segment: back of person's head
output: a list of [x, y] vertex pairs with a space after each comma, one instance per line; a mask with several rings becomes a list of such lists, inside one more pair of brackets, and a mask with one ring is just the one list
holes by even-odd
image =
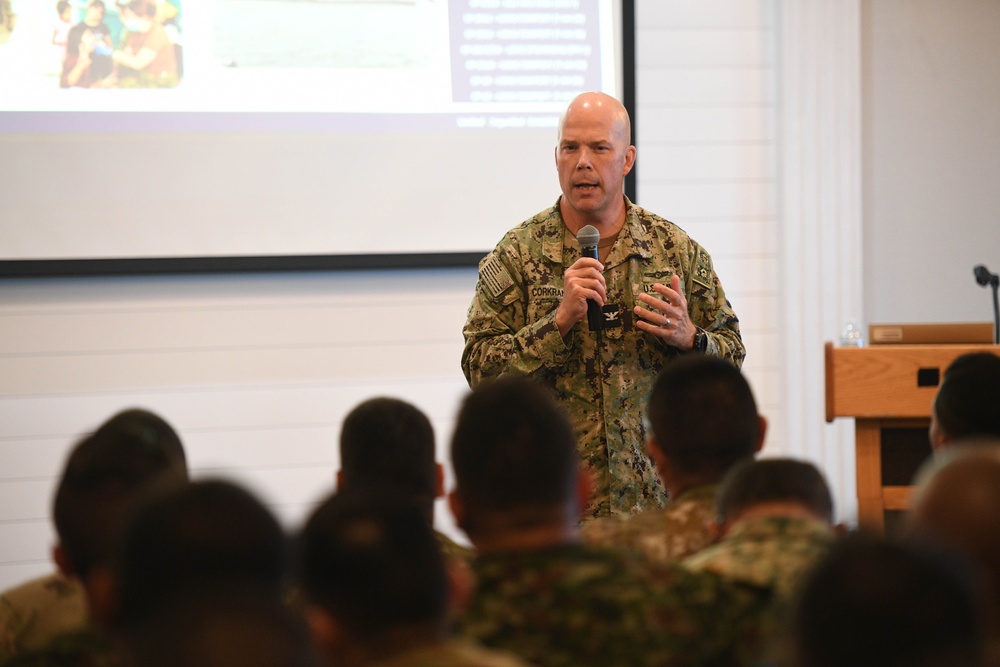
[[791, 611], [790, 664], [794, 667], [949, 667], [957, 665], [971, 666], [980, 664], [984, 633], [982, 611], [973, 580], [962, 563], [939, 551], [892, 543], [872, 536], [852, 535], [834, 545], [829, 553], [807, 576]]
[[370, 646], [386, 640], [387, 633], [418, 627], [429, 627], [433, 631], [443, 631], [447, 609], [448, 587], [444, 558], [435, 534], [420, 508], [407, 497], [358, 489], [345, 489], [326, 500], [309, 517], [297, 540], [296, 574], [306, 601], [326, 613], [336, 625], [347, 632], [352, 643]]
[[663, 369], [649, 395], [646, 415], [655, 447], [677, 467], [690, 473], [721, 475], [737, 461], [755, 455], [762, 443], [764, 426], [750, 387], [738, 368], [724, 360], [703, 355], [687, 355], [673, 361]]
[[162, 418], [146, 410], [131, 409], [115, 415], [74, 447], [67, 460], [55, 494], [53, 513], [61, 550], [67, 562], [61, 564], [73, 574], [85, 579], [94, 567], [108, 562], [125, 510], [153, 486], [186, 481], [188, 474], [183, 447], [177, 434]]
[[482, 518], [504, 516], [508, 525], [522, 521], [527, 525], [548, 511], [563, 512], [574, 507], [579, 470], [575, 436], [568, 417], [546, 388], [524, 377], [504, 377], [480, 385], [465, 398], [459, 412], [451, 446], [451, 457], [456, 479], [456, 493], [466, 513], [462, 528], [471, 533]]
[[316, 665], [304, 619], [284, 601], [250, 584], [241, 586], [195, 590], [186, 589], [168, 599], [154, 610], [145, 623], [121, 639], [129, 664], [141, 667], [310, 667]]
[[756, 507], [767, 505], [788, 505], [802, 508], [817, 519], [832, 523], [834, 510], [832, 497], [829, 487], [820, 471], [812, 463], [786, 458], [749, 459], [736, 464], [723, 479], [717, 500], [717, 517], [720, 522], [736, 520], [744, 513]]
[[939, 446], [944, 443], [972, 436], [989, 436], [1000, 437], [1000, 362], [1000, 356], [987, 352], [977, 352], [958, 356], [946, 370], [934, 401], [931, 434], [933, 444]]
[[341, 481], [345, 485], [392, 489], [396, 493], [412, 496], [418, 502], [431, 503], [438, 494], [437, 464], [435, 458], [435, 440], [432, 426], [426, 415], [415, 406], [397, 398], [380, 397], [365, 401], [353, 409], [343, 421], [340, 438]]
[[184, 591], [217, 587], [251, 585], [278, 598], [283, 592], [289, 565], [289, 551], [285, 534], [274, 515], [251, 493], [235, 483], [218, 480], [205, 480], [161, 490], [142, 501], [128, 517], [116, 562], [115, 572], [119, 587], [119, 601], [116, 618], [119, 625], [140, 624], [163, 601]]
[[958, 550], [980, 566], [987, 581], [985, 587], [992, 594], [994, 607], [1000, 610], [1000, 438], [993, 445], [969, 446], [954, 449], [937, 457], [930, 470], [922, 473], [907, 521], [907, 536], [912, 539], [925, 540]]

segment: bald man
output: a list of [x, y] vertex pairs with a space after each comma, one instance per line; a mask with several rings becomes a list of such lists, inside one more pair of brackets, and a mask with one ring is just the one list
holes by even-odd
[[929, 540], [958, 551], [980, 566], [996, 610], [1000, 610], [1000, 437], [982, 437], [960, 441], [962, 446], [938, 455], [928, 471], [921, 471], [911, 511], [908, 516], [908, 536], [922, 541]]
[[[739, 367], [745, 355], [737, 321], [707, 252], [676, 225], [633, 204], [623, 193], [623, 182], [636, 160], [627, 110], [612, 96], [591, 92], [574, 98], [560, 120], [554, 160], [562, 193], [554, 205], [509, 231], [479, 266], [479, 278], [464, 330], [463, 370], [471, 386], [502, 374], [530, 376], [551, 389], [573, 419], [581, 458], [595, 482], [595, 492], [585, 515], [627, 514], [664, 504], [664, 489], [645, 451], [641, 402], [661, 370], [671, 359], [692, 352], [725, 358]], [[576, 235], [589, 224], [599, 236], [596, 259], [582, 254]], [[601, 330], [593, 331], [588, 319], [588, 300], [601, 309]]]

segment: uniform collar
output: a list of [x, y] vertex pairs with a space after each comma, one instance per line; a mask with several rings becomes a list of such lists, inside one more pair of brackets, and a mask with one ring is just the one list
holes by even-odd
[[[639, 220], [638, 209], [624, 194], [626, 209], [625, 221], [616, 241], [605, 263], [606, 269], [624, 262], [634, 255], [646, 260], [652, 256], [652, 245], [650, 236]], [[551, 211], [554, 224], [545, 233], [542, 244], [542, 253], [545, 258], [558, 264], [563, 264], [563, 244], [565, 233], [565, 224], [559, 212], [559, 198]]]

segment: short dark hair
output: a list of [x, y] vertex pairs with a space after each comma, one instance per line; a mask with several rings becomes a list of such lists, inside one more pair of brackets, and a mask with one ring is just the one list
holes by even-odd
[[376, 397], [365, 401], [354, 408], [343, 421], [340, 437], [340, 463], [346, 484], [390, 488], [399, 493], [411, 495], [418, 501], [432, 502], [436, 494], [436, 468], [434, 431], [428, 417], [415, 406], [398, 398]]
[[959, 356], [947, 368], [934, 401], [934, 408], [940, 428], [951, 438], [962, 438], [972, 436], [1000, 436], [1000, 356], [987, 352], [975, 352]]
[[354, 638], [364, 642], [382, 640], [388, 630], [418, 624], [445, 622], [448, 588], [444, 557], [435, 534], [421, 509], [407, 497], [352, 488], [340, 491], [321, 504], [308, 519], [297, 540], [296, 572], [305, 597], [314, 604], [326, 610], [349, 629]]
[[546, 388], [524, 377], [504, 377], [482, 383], [465, 398], [459, 412], [451, 446], [451, 455], [459, 496], [468, 512], [505, 512], [543, 507], [556, 508], [573, 498], [579, 467], [574, 431], [566, 413]]
[[57, 13], [61, 15], [64, 12], [70, 8], [70, 3], [66, 0], [59, 0], [56, 5]]
[[184, 591], [214, 586], [248, 584], [279, 597], [286, 582], [289, 566], [289, 548], [284, 532], [274, 515], [251, 492], [232, 482], [217, 480], [200, 480], [184, 485], [161, 490], [145, 498], [128, 517], [123, 533], [123, 538], [115, 565], [120, 588], [119, 624], [138, 622], [169, 596]]
[[131, 409], [115, 415], [75, 446], [68, 457], [56, 491], [53, 507], [53, 518], [61, 545], [77, 575], [85, 579], [94, 566], [108, 562], [125, 510], [150, 488], [160, 482], [179, 482], [187, 480], [188, 474], [183, 447], [174, 429], [162, 418], [147, 410]]
[[896, 544], [874, 536], [854, 535], [834, 544], [829, 552], [806, 577], [791, 612], [791, 646], [795, 665], [814, 667], [838, 667], [845, 664], [863, 667], [940, 667], [978, 664], [985, 635], [981, 605], [971, 569], [951, 555], [921, 546]]
[[650, 393], [647, 404], [647, 418], [657, 445], [674, 464], [686, 471], [700, 473], [722, 473], [736, 462], [756, 453], [760, 432], [760, 422], [755, 400], [749, 385], [738, 368], [728, 361], [702, 355], [687, 355], [670, 362], [659, 375]]
[[717, 501], [717, 516], [723, 521], [753, 506], [769, 502], [796, 502], [804, 506], [817, 516], [833, 523], [833, 502], [829, 487], [820, 471], [811, 463], [787, 458], [749, 459], [738, 463], [726, 474], [721, 484]]

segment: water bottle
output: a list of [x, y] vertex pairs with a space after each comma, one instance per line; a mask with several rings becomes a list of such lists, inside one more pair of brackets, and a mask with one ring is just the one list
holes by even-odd
[[842, 347], [864, 347], [864, 334], [862, 329], [856, 320], [848, 320], [845, 324], [842, 330], [840, 342]]

